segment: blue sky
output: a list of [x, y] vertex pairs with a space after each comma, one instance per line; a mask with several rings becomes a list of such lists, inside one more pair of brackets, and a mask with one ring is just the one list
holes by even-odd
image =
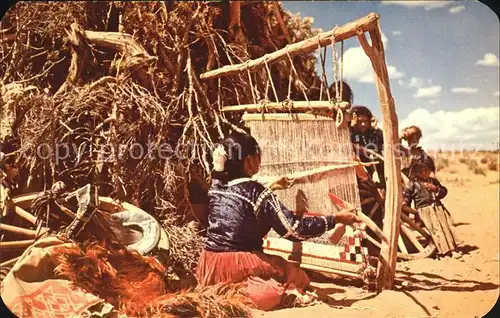
[[[326, 31], [373, 12], [381, 14], [380, 22], [391, 81], [391, 90], [395, 100], [400, 126], [417, 125], [423, 129], [422, 146], [429, 148], [456, 149], [460, 147], [489, 149], [498, 147], [499, 135], [499, 35], [500, 26], [498, 16], [489, 8], [480, 2], [464, 1], [283, 1], [284, 8], [294, 14], [299, 13], [302, 18], [313, 17], [313, 27]], [[344, 80], [348, 82], [354, 91], [354, 103], [368, 106], [380, 120], [381, 116], [371, 66], [355, 37], [344, 42]], [[329, 51], [326, 66], [330, 83], [333, 76], [331, 51]], [[337, 49], [340, 55], [340, 44]]]

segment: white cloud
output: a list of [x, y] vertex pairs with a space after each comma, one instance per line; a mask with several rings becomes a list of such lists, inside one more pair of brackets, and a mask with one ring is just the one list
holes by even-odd
[[410, 80], [409, 86], [412, 87], [420, 88], [421, 87], [424, 85], [424, 80], [420, 78], [414, 77], [413, 76]]
[[451, 93], [460, 93], [473, 94], [478, 92], [478, 88], [464, 87], [453, 87], [451, 91], [453, 92]]
[[430, 100], [429, 103], [430, 104], [436, 104], [437, 102], [437, 100], [433, 99], [434, 100]]
[[398, 71], [396, 67], [394, 66], [389, 65], [388, 67], [387, 65], [388, 74], [390, 79], [399, 79], [403, 77], [404, 77], [405, 73]]
[[[344, 52], [343, 63], [343, 77], [347, 79], [355, 80], [362, 83], [374, 83], [373, 68], [370, 60], [364, 51], [362, 47], [358, 46], [356, 47], [352, 47]], [[388, 64], [387, 68], [390, 79], [399, 79], [403, 77], [404, 73], [400, 71], [394, 66]], [[385, 47], [387, 47], [388, 39], [383, 32], [380, 36]]]
[[456, 6], [449, 9], [449, 11], [451, 14], [455, 14], [464, 10], [465, 10], [465, 6], [461, 6], [463, 5], [459, 6]]
[[412, 96], [418, 98], [425, 97], [435, 97], [439, 96], [442, 90], [442, 87], [438, 85], [434, 85], [436, 86], [424, 87], [419, 87], [417, 93]]
[[498, 57], [495, 54], [491, 53], [485, 53], [483, 59], [477, 61], [476, 63], [477, 65], [490, 66], [498, 66], [500, 65]]
[[394, 30], [393, 32], [392, 30], [392, 35], [397, 36], [402, 34], [402, 32], [400, 31]]
[[413, 111], [404, 119], [399, 124], [400, 128], [416, 125], [422, 129], [423, 133], [422, 143], [423, 147], [430, 150], [458, 148], [462, 146], [473, 145], [481, 145], [483, 149], [493, 146], [498, 141], [499, 133], [499, 107], [479, 107], [477, 108], [467, 108], [462, 110], [445, 112], [441, 110], [432, 113], [425, 109], [420, 108]]
[[381, 39], [384, 45], [385, 49], [387, 49], [388, 39], [386, 35], [382, 32], [381, 33]]
[[401, 80], [398, 82], [401, 86], [411, 88], [419, 88], [423, 86], [424, 84], [424, 80], [421, 78], [415, 77], [411, 77], [409, 81], [407, 82]]
[[500, 96], [500, 92], [498, 91], [497, 91], [492, 94], [495, 96]]
[[445, 7], [454, 3], [451, 1], [381, 1], [382, 6], [383, 5], [394, 5], [406, 7], [411, 9], [416, 8], [425, 8], [425, 10], [432, 10], [432, 9]]

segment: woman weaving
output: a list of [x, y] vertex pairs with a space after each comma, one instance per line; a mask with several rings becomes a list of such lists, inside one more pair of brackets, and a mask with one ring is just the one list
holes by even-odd
[[334, 228], [336, 223], [351, 224], [361, 222], [351, 210], [343, 210], [334, 215], [309, 217], [296, 216], [281, 203], [277, 199], [271, 190], [251, 178], [259, 171], [260, 161], [260, 152], [256, 140], [249, 135], [233, 132], [216, 148], [213, 154], [214, 170], [212, 176], [212, 186], [209, 192], [209, 225], [207, 231], [207, 237], [197, 270], [198, 283], [203, 287], [220, 283], [237, 283], [260, 310], [271, 310], [281, 304], [287, 291], [295, 289], [302, 290], [309, 286], [309, 279], [306, 273], [300, 269], [298, 265], [290, 263], [278, 256], [263, 254], [263, 238], [272, 227], [279, 235], [292, 241], [300, 241], [321, 235]]

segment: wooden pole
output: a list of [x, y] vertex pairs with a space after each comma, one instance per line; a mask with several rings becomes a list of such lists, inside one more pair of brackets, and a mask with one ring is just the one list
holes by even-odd
[[382, 242], [381, 247], [380, 256], [383, 261], [379, 263], [377, 277], [377, 287], [379, 290], [384, 289], [392, 289], [394, 285], [396, 263], [401, 214], [402, 201], [401, 182], [401, 164], [399, 158], [396, 158], [395, 145], [399, 142], [398, 133], [398, 120], [395, 108], [394, 100], [391, 94], [389, 77], [385, 60], [384, 50], [377, 20], [376, 27], [369, 31], [372, 45], [369, 44], [365, 36], [364, 30], [358, 29], [356, 33], [363, 49], [370, 59], [374, 70], [374, 77], [383, 117], [384, 127], [383, 133], [384, 141], [384, 147], [386, 186], [385, 213], [383, 231], [389, 242]]
[[268, 65], [284, 60], [299, 54], [305, 54], [313, 52], [318, 49], [318, 40], [320, 48], [331, 44], [332, 36], [335, 35], [335, 41], [342, 41], [356, 35], [356, 30], [360, 29], [366, 32], [371, 30], [376, 27], [375, 22], [379, 19], [379, 14], [371, 13], [366, 16], [330, 30], [330, 31], [321, 33], [317, 36], [294, 44], [288, 45], [284, 48], [256, 59], [247, 61], [248, 62], [232, 65], [227, 65], [218, 69], [206, 72], [200, 75], [200, 79], [206, 79], [226, 76], [242, 72], [248, 70], [252, 72], [265, 65], [266, 61]]
[[36, 217], [30, 213], [21, 208], [17, 206], [15, 206], [14, 209], [15, 209], [15, 213], [19, 216], [33, 224], [37, 223], [36, 222]]
[[223, 107], [222, 110], [224, 112], [235, 112], [250, 111], [254, 111], [258, 112], [262, 110], [281, 110], [285, 111], [300, 110], [304, 111], [311, 110], [320, 110], [327, 111], [336, 109], [335, 105], [326, 101], [295, 101], [288, 106], [283, 103], [271, 102], [264, 104], [266, 105], [252, 104], [248, 104], [228, 106]]
[[14, 250], [28, 247], [29, 246], [35, 242], [35, 240], [19, 240], [21, 241], [16, 241], [0, 242], [0, 252], [6, 250]]
[[0, 231], [5, 231], [14, 233], [30, 237], [36, 237], [37, 233], [37, 231], [14, 226], [6, 224], [0, 224]]
[[1, 263], [0, 262], [0, 267], [4, 267], [12, 265], [14, 265], [17, 261], [19, 258], [20, 260], [20, 256], [13, 258], [9, 260], [5, 261]]

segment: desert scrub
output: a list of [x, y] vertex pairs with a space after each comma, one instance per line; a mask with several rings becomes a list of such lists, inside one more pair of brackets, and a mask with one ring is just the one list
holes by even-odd
[[437, 157], [435, 161], [436, 170], [439, 171], [449, 166], [449, 159], [441, 157]]
[[471, 170], [475, 173], [473, 174], [476, 174], [486, 176], [486, 170], [484, 168], [480, 167], [477, 167]]
[[496, 162], [490, 162], [488, 165], [488, 170], [493, 171], [498, 171], [498, 161], [494, 161]]
[[461, 158], [460, 157], [459, 162], [463, 164], [467, 164], [469, 159], [470, 158]]

